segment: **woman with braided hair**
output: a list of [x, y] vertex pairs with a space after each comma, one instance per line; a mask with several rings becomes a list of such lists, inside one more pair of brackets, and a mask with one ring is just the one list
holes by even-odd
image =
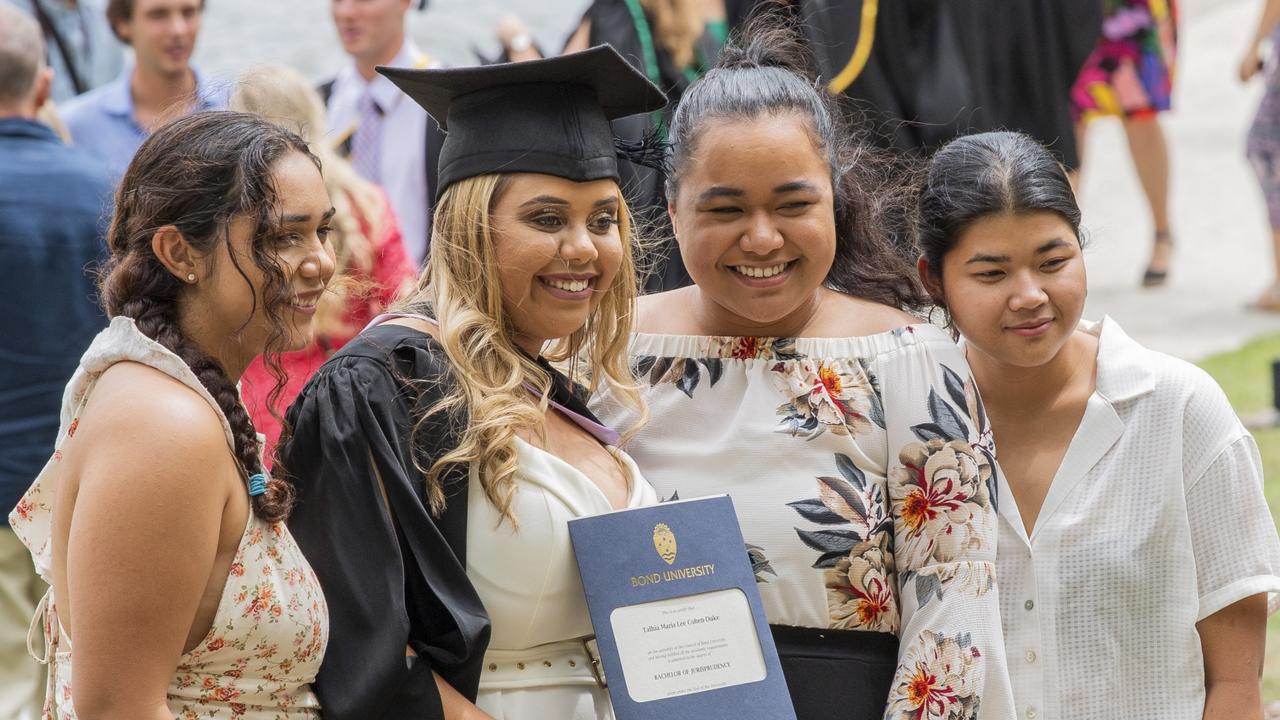
[[328, 640], [327, 610], [317, 579], [284, 525], [293, 498], [290, 487], [264, 475], [260, 442], [235, 386], [246, 366], [259, 355], [303, 347], [311, 340], [312, 315], [335, 267], [328, 232], [333, 211], [315, 157], [299, 137], [255, 116], [222, 111], [191, 115], [161, 128], [142, 145], [121, 182], [109, 237], [110, 260], [102, 275], [101, 295], [112, 323], [92, 343], [66, 390], [57, 450], [8, 519], [32, 554], [37, 570], [52, 586], [34, 620], [45, 630], [45, 662], [52, 665], [45, 703], [46, 718], [316, 718], [319, 705], [310, 688]]

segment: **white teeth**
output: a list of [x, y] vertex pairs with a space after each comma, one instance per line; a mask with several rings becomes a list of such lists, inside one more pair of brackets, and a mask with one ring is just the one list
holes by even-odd
[[543, 281], [552, 287], [570, 292], [576, 293], [584, 291], [589, 287], [590, 280], [566, 280], [568, 281], [556, 280], [547, 278]]
[[788, 263], [781, 263], [777, 265], [763, 268], [758, 267], [740, 266], [732, 266], [735, 271], [746, 276], [756, 278], [769, 278], [781, 273], [787, 268]]

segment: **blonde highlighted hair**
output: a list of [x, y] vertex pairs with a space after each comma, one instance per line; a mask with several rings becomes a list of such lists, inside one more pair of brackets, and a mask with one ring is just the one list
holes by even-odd
[[348, 297], [371, 290], [353, 282], [348, 271], [354, 269], [369, 273], [374, 265], [375, 240], [386, 229], [381, 224], [387, 216], [387, 200], [378, 186], [360, 177], [350, 163], [339, 155], [325, 137], [325, 108], [317, 91], [296, 71], [289, 67], [266, 65], [250, 69], [238, 79], [229, 103], [230, 109], [255, 114], [295, 132], [305, 140], [321, 161], [325, 183], [335, 210], [331, 235], [336, 257], [335, 278], [345, 278], [345, 282], [334, 283], [321, 299], [314, 322], [318, 336], [330, 338], [347, 338], [360, 329], [348, 327], [344, 320]]
[[[503, 305], [491, 217], [492, 209], [507, 185], [504, 175], [488, 174], [450, 184], [438, 202], [433, 221], [431, 254], [417, 289], [402, 303], [406, 308], [430, 307], [438, 324], [437, 338], [450, 361], [454, 382], [443, 398], [432, 406], [414, 428], [415, 437], [428, 418], [438, 413], [467, 418], [466, 427], [456, 448], [436, 460], [431, 467], [418, 467], [427, 477], [427, 495], [432, 513], [439, 514], [444, 508], [443, 478], [450, 466], [475, 466], [487, 498], [505, 519], [517, 525], [511, 510], [517, 467], [515, 440], [520, 430], [542, 433], [552, 376], [520, 350], [513, 339], [514, 330]], [[570, 336], [553, 341], [543, 354], [549, 361], [570, 365], [570, 382], [581, 382], [590, 394], [604, 389], [637, 414], [638, 421], [622, 435], [628, 438], [647, 418], [647, 409], [629, 368], [627, 354], [638, 287], [635, 268], [633, 228], [630, 213], [619, 191], [619, 231], [623, 245], [622, 265], [585, 325]], [[526, 382], [537, 392], [537, 399], [526, 388]]]

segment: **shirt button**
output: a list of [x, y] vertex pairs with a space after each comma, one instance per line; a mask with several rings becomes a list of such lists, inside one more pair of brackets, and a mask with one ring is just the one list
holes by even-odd
[[1024, 606], [1025, 610], [1030, 611], [1034, 609], [1035, 605], [1034, 600], [1029, 599], [1025, 601]]
[[1028, 707], [1025, 713], [1026, 718], [1029, 720], [1034, 720], [1038, 715], [1037, 710], [1033, 707]]
[[1025, 657], [1028, 663], [1033, 663], [1037, 660], [1037, 656], [1034, 650], [1027, 650]]

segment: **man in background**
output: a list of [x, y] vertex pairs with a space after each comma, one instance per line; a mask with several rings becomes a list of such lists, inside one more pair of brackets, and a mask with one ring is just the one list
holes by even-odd
[[439, 64], [416, 47], [407, 34], [407, 14], [416, 0], [331, 0], [331, 12], [341, 43], [352, 61], [319, 90], [326, 100], [330, 137], [341, 143], [341, 148], [361, 175], [385, 189], [399, 221], [406, 250], [415, 265], [421, 265], [427, 256], [439, 150], [444, 135], [433, 120], [388, 80], [375, 72], [378, 65], [419, 68], [433, 67]]
[[32, 15], [41, 27], [46, 49], [46, 62], [54, 72], [51, 96], [53, 101], [60, 103], [115, 79], [122, 70], [124, 62], [123, 47], [113, 34], [106, 19], [103, 0], [0, 0], [0, 3], [12, 4]]
[[85, 152], [63, 145], [52, 130], [33, 119], [50, 94], [53, 72], [46, 64], [40, 29], [34, 19], [9, 5], [0, 4], [0, 366], [0, 505], [6, 523], [0, 529], [0, 719], [39, 718], [44, 694], [43, 669], [27, 653], [27, 632], [36, 605], [46, 589], [34, 571], [30, 555], [7, 524], [7, 516], [52, 454], [57, 433], [63, 388], [78, 365], [79, 358], [105, 320], [95, 302], [95, 284], [88, 267], [104, 258], [105, 203], [112, 187], [105, 168]]
[[111, 83], [74, 99], [63, 108], [62, 115], [75, 144], [84, 148], [105, 162], [114, 179], [121, 177], [136, 150], [150, 133], [165, 122], [195, 111], [226, 108], [228, 88], [202, 77], [190, 64], [200, 28], [204, 5], [203, 0], [108, 0], [105, 13], [115, 35], [134, 49], [135, 63]]

